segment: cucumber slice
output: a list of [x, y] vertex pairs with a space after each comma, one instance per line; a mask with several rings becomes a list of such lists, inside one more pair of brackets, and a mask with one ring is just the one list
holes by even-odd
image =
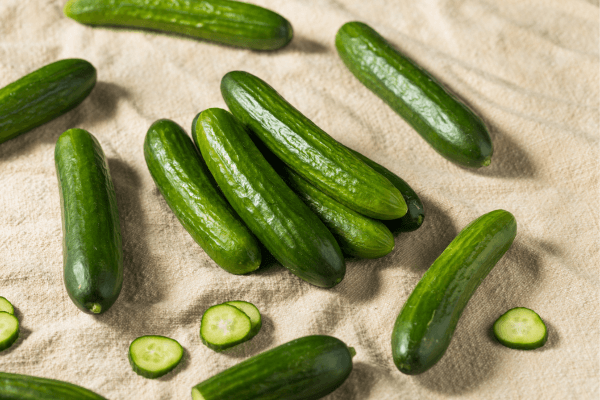
[[250, 319], [251, 323], [251, 331], [250, 336], [246, 339], [248, 340], [253, 337], [258, 333], [262, 326], [262, 322], [261, 315], [259, 311], [256, 306], [251, 303], [244, 301], [229, 301], [224, 303], [225, 304], [233, 306], [237, 308], [241, 311], [245, 313]]
[[10, 302], [5, 298], [0, 296], [0, 312], [6, 312], [10, 314], [14, 314], [14, 308]]
[[7, 312], [2, 311], [0, 314], [0, 351], [4, 350], [8, 348], [17, 340], [19, 333], [19, 323], [17, 318], [13, 315]]
[[139, 337], [132, 342], [129, 348], [129, 360], [133, 369], [137, 374], [147, 378], [154, 379], [163, 376], [175, 368], [179, 363], [183, 356], [183, 348], [176, 340], [162, 336], [148, 335]]
[[244, 312], [233, 306], [225, 304], [220, 304], [211, 307], [205, 311], [201, 321], [200, 336], [203, 343], [208, 347], [216, 351], [220, 351], [234, 346], [247, 340], [250, 336], [252, 329], [251, 319]]
[[545, 344], [547, 340], [547, 327], [537, 313], [532, 310], [522, 307], [518, 307], [509, 310], [498, 319], [494, 324], [493, 328], [494, 334], [498, 341], [505, 346], [510, 348], [527, 350], [539, 348]]

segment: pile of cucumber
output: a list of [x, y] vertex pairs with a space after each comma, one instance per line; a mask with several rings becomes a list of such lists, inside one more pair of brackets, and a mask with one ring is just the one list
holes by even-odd
[[[331, 288], [342, 282], [346, 271], [345, 258], [379, 258], [391, 253], [395, 245], [395, 233], [416, 231], [424, 222], [424, 206], [415, 191], [396, 174], [332, 138], [258, 77], [243, 71], [230, 71], [221, 79], [221, 92], [229, 111], [212, 107], [197, 114], [191, 125], [191, 139], [182, 127], [167, 119], [156, 120], [146, 132], [143, 148], [147, 168], [165, 200], [185, 229], [216, 264], [231, 274], [247, 274], [259, 269], [266, 251], [298, 278], [318, 287]], [[69, 129], [60, 136], [54, 148], [63, 222], [64, 283], [69, 297], [83, 312], [104, 314], [117, 300], [123, 284], [122, 240], [114, 188], [100, 141], [83, 129]], [[480, 168], [490, 165], [494, 148], [484, 122], [421, 67], [395, 49], [371, 27], [358, 21], [342, 25], [334, 39], [338, 54], [351, 73], [409, 123], [440, 155], [464, 167]], [[392, 358], [398, 369], [405, 374], [420, 374], [435, 365], [445, 353], [461, 315], [473, 293], [512, 244], [518, 229], [513, 214], [497, 209], [474, 220], [448, 246], [421, 279], [398, 315], [391, 334]], [[288, 44], [294, 33], [288, 20], [269, 10], [243, 2], [224, 0], [174, 2], [165, 0], [70, 0], [63, 10], [68, 17], [85, 24], [131, 27], [173, 33], [254, 50], [276, 50]], [[330, 336], [306, 336], [257, 355], [193, 387], [193, 400], [230, 399], [318, 399], [337, 389], [351, 373], [354, 349]], [[96, 84], [96, 70], [88, 61], [70, 58], [46, 65], [0, 90], [0, 144], [69, 111], [85, 99]], [[252, 339], [262, 327], [261, 314], [253, 304], [239, 300], [215, 305], [206, 310], [200, 322], [201, 342], [217, 352]], [[154, 379], [169, 373], [181, 362], [185, 349], [174, 339], [150, 334], [136, 339], [130, 345], [128, 359], [137, 375]], [[104, 399], [99, 395], [65, 382], [0, 372], [0, 398]], [[533, 349], [544, 345], [549, 334], [541, 318], [533, 311], [522, 307], [509, 310], [496, 321], [492, 331], [501, 344], [518, 349]], [[19, 323], [9, 301], [0, 296], [0, 351], [8, 348], [18, 339]]]

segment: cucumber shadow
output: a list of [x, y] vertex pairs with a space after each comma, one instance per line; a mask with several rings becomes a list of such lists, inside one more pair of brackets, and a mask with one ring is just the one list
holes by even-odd
[[[492, 378], [498, 369], [497, 367], [506, 355], [505, 348], [490, 336], [490, 328], [498, 317], [511, 308], [518, 306], [527, 306], [527, 300], [540, 285], [542, 278], [539, 257], [520, 242], [515, 241], [513, 245], [485, 279], [470, 300], [460, 319], [449, 347], [442, 359], [429, 370], [413, 378], [417, 383], [432, 391], [452, 395], [458, 395], [470, 392]], [[552, 338], [553, 345], [558, 343], [555, 332]]]
[[306, 37], [294, 35], [292, 41], [285, 47], [282, 50], [283, 53], [291, 52], [295, 53], [314, 54], [323, 54], [329, 52], [328, 47], [320, 43], [306, 38]]
[[[66, 113], [0, 145], [0, 161], [8, 161], [32, 152], [38, 146], [46, 144], [55, 144], [59, 136], [68, 129], [75, 128], [83, 125], [87, 129], [92, 129], [95, 124], [112, 119], [116, 113], [117, 105], [120, 99], [128, 97], [128, 92], [123, 88], [115, 84], [107, 82], [97, 82], [90, 94], [81, 104]], [[96, 136], [95, 132], [90, 132]]]
[[262, 326], [257, 335], [248, 341], [219, 353], [231, 358], [247, 358], [258, 354], [272, 347], [274, 336], [275, 326], [271, 318], [263, 314], [261, 315], [262, 321]]
[[183, 355], [181, 360], [179, 364], [171, 371], [165, 375], [156, 379], [157, 381], [164, 382], [168, 382], [172, 380], [182, 371], [186, 370], [191, 364], [191, 357], [189, 351], [183, 346]]
[[0, 351], [0, 357], [4, 355], [8, 355], [17, 350], [32, 333], [32, 331], [22, 326], [22, 322], [24, 318], [24, 316], [17, 307], [13, 306], [14, 312], [14, 316], [18, 319], [19, 323], [19, 334], [17, 340], [8, 348], [4, 350]]

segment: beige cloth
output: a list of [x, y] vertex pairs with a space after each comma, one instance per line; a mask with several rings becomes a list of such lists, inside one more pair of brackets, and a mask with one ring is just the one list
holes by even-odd
[[[0, 0], [0, 88], [47, 63], [75, 56], [89, 60], [98, 70], [98, 85], [76, 110], [0, 146], [0, 294], [13, 302], [22, 325], [21, 337], [11, 349], [0, 353], [0, 370], [66, 380], [98, 392], [109, 399], [186, 399], [193, 385], [253, 355], [304, 335], [329, 334], [356, 348], [354, 370], [345, 384], [326, 399], [596, 399], [599, 395], [599, 260], [598, 143], [599, 123], [598, 0], [436, 0], [414, 1], [380, 0], [252, 0], [289, 18], [296, 33], [290, 46], [278, 52], [252, 52], [179, 37], [137, 31], [86, 27], [62, 16], [63, 0]], [[395, 251], [382, 259], [348, 262], [345, 280], [330, 291], [313, 287], [278, 266], [247, 276], [233, 276], [216, 266], [177, 221], [154, 184], [144, 162], [142, 143], [148, 127], [158, 118], [171, 118], [188, 130], [195, 114], [209, 107], [225, 107], [218, 84], [228, 70], [247, 70], [266, 80], [302, 112], [339, 141], [358, 150], [402, 176], [418, 192], [425, 204], [426, 220], [420, 230], [397, 237]], [[53, 152], [58, 135], [73, 126], [91, 131], [99, 140], [109, 160], [121, 217], [125, 273], [123, 290], [116, 304], [106, 313], [96, 317], [82, 313], [70, 302], [62, 282], [61, 216]], [[438, 156], [407, 124], [352, 76], [336, 54], [334, 39], [337, 29], [350, 19], [366, 21], [393, 44], [421, 64], [466, 101], [488, 122], [495, 148], [491, 167], [476, 171], [461, 168]], [[446, 355], [434, 368], [419, 376], [406, 376], [396, 370], [391, 359], [390, 335], [393, 323], [409, 294], [428, 267], [465, 225], [480, 215], [499, 208], [511, 211], [519, 222], [517, 240], [475, 293], [464, 313]], [[211, 305], [238, 298], [256, 304], [264, 316], [263, 330], [249, 343], [227, 354], [218, 354], [201, 344], [198, 333], [201, 314]], [[134, 374], [127, 360], [128, 344], [137, 337], [148, 334], [166, 335], [179, 341], [185, 349], [185, 360], [176, 372], [155, 381]], [[548, 324], [549, 342], [537, 351], [513, 351], [494, 342], [487, 332], [497, 317], [515, 305], [535, 309]]]

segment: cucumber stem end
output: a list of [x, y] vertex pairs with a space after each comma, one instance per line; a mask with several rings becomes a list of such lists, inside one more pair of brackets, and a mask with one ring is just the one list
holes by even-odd
[[87, 305], [86, 303], [86, 308], [92, 312], [93, 314], [97, 314], [101, 313], [102, 309], [102, 306], [98, 303], [88, 303]]
[[354, 358], [356, 355], [357, 354], [355, 349], [352, 347], [348, 347], [349, 352], [351, 356], [351, 358]]

